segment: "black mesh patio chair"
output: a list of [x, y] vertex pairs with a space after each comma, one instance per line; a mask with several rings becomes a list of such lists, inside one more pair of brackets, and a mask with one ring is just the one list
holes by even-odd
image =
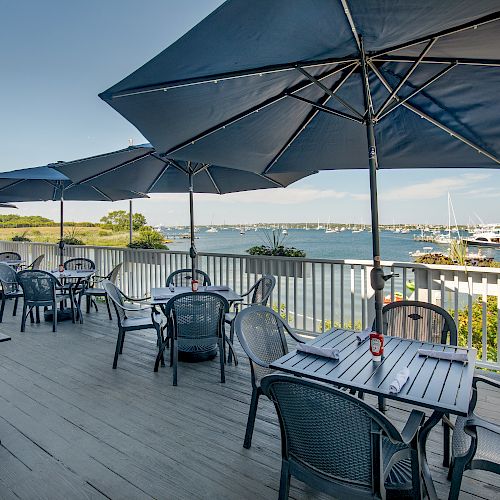
[[[184, 286], [191, 287], [192, 275], [192, 269], [181, 269], [171, 273], [167, 278], [166, 283], [167, 288], [172, 284], [175, 286]], [[198, 269], [195, 269], [195, 278], [199, 283], [200, 286], [211, 286], [211, 280], [207, 273]]]
[[[382, 311], [384, 335], [387, 335], [434, 343], [454, 345], [458, 345], [458, 334], [455, 322], [449, 313], [441, 307], [427, 302], [405, 300], [391, 303], [384, 306]], [[449, 418], [447, 414], [443, 420], [444, 429], [444, 465], [448, 467], [450, 450], [450, 425]], [[386, 411], [385, 398], [379, 396], [379, 410]]]
[[163, 339], [163, 320], [160, 314], [150, 304], [134, 308], [133, 303], [139, 303], [150, 298], [135, 299], [128, 297], [114, 284], [108, 280], [103, 280], [102, 285], [108, 297], [112, 302], [116, 313], [118, 325], [118, 333], [113, 364], [113, 369], [116, 369], [119, 355], [122, 354], [126, 332], [148, 329], [155, 329], [157, 334], [157, 346], [160, 347]]
[[45, 258], [45, 254], [40, 254], [31, 264], [23, 266], [24, 265], [20, 265], [21, 270], [29, 269], [34, 270], [39, 270], [42, 262]]
[[104, 298], [108, 313], [109, 319], [112, 320], [111, 310], [107, 294], [105, 290], [102, 286], [103, 281], [107, 280], [116, 285], [116, 283], [119, 273], [122, 267], [122, 263], [117, 264], [107, 276], [94, 275], [88, 287], [86, 287], [80, 295], [79, 300], [80, 302], [84, 295], [86, 298], [86, 313], [90, 312], [91, 305], [93, 305], [97, 313], [98, 311], [98, 307], [95, 299], [98, 297]]
[[[234, 305], [234, 311], [230, 312], [225, 315], [225, 322], [230, 325], [230, 339], [231, 343], [234, 343], [234, 330], [233, 326], [234, 320], [239, 311], [243, 307], [253, 305], [259, 305], [266, 306], [269, 299], [276, 284], [276, 278], [272, 275], [264, 275], [245, 293], [240, 296], [243, 297], [249, 297], [249, 302], [236, 302]], [[231, 362], [231, 353], [230, 351], [228, 361]]]
[[0, 262], [14, 261], [18, 261], [22, 260], [22, 259], [20, 254], [16, 252], [7, 251], [5, 252], [0, 252]]
[[73, 324], [75, 321], [74, 296], [50, 273], [40, 270], [25, 270], [17, 273], [17, 279], [23, 291], [23, 315], [21, 325], [21, 332], [25, 332], [26, 319], [29, 312], [32, 323], [33, 317], [32, 312], [35, 307], [37, 315], [37, 323], [40, 323], [39, 312], [39, 307], [52, 308], [53, 324], [53, 332], [57, 331], [57, 304], [66, 302], [69, 299], [71, 306], [72, 318]]
[[243, 447], [250, 448], [251, 444], [257, 409], [259, 398], [262, 393], [260, 384], [262, 377], [273, 372], [270, 366], [272, 362], [288, 353], [288, 347], [285, 332], [289, 334], [292, 339], [300, 343], [304, 342], [277, 313], [267, 307], [259, 305], [255, 305], [240, 312], [237, 316], [234, 323], [234, 329], [241, 345], [250, 360], [251, 374], [252, 394]]
[[7, 300], [14, 299], [13, 316], [16, 316], [18, 301], [23, 294], [18, 282], [16, 272], [12, 267], [4, 263], [0, 263], [0, 274], [1, 296], [0, 319], [0, 323], [2, 322], [5, 308], [5, 304]]
[[467, 417], [457, 417], [454, 426], [452, 441], [452, 457], [448, 477], [451, 481], [451, 487], [448, 499], [453, 500], [459, 497], [463, 473], [467, 470], [480, 469], [500, 474], [500, 426], [478, 416], [474, 413], [478, 395], [478, 383], [485, 384], [500, 390], [500, 381], [480, 375], [474, 377], [472, 396]]
[[337, 498], [385, 498], [388, 493], [395, 498], [420, 498], [421, 491], [418, 440], [418, 430], [425, 417], [424, 413], [413, 410], [402, 432], [398, 431], [384, 415], [363, 401], [345, 392], [324, 384], [293, 376], [272, 374], [263, 378], [261, 382], [262, 391], [274, 402], [281, 429], [282, 451], [282, 461], [279, 500], [288, 499], [291, 475], [313, 487]]
[[86, 270], [91, 271], [96, 269], [95, 263], [91, 259], [85, 258], [72, 258], [66, 261], [65, 261], [63, 265], [65, 270]]
[[[211, 351], [215, 345], [218, 345], [221, 377], [221, 383], [225, 383], [224, 360], [224, 314], [229, 310], [229, 305], [226, 299], [218, 294], [206, 292], [190, 292], [177, 295], [168, 301], [164, 309], [168, 322], [168, 334], [171, 340], [170, 357], [170, 366], [173, 366], [173, 385], [177, 386], [178, 351], [191, 352], [195, 351], [198, 353]], [[158, 366], [164, 351], [167, 346], [167, 339], [163, 340], [156, 361], [154, 371], [158, 371]]]

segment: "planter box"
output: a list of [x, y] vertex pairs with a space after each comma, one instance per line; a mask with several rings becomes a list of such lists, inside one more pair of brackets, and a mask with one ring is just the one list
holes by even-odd
[[270, 274], [276, 276], [287, 276], [293, 278], [303, 278], [305, 273], [305, 263], [302, 261], [282, 260], [278, 257], [270, 258], [257, 258], [247, 257], [246, 262], [246, 272], [249, 274]]

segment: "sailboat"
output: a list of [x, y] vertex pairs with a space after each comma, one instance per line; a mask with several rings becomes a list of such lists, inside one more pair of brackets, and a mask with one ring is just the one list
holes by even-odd
[[456, 218], [452, 202], [450, 193], [448, 192], [448, 235], [442, 234], [438, 234], [435, 239], [435, 242], [439, 244], [449, 245], [457, 239], [451, 236], [451, 220], [452, 214], [455, 221], [455, 229], [458, 235], [458, 241], [461, 238], [456, 221]]
[[330, 218], [327, 226], [325, 230], [325, 234], [330, 233], [334, 233], [338, 231], [338, 229], [337, 228], [333, 228], [331, 227]]

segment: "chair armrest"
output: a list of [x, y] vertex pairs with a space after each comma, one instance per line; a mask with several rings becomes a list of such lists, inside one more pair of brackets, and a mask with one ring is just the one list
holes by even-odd
[[304, 339], [298, 334], [296, 329], [292, 329], [283, 319], [283, 325], [287, 333], [298, 343], [304, 343], [308, 340], [311, 340], [309, 339]]
[[471, 436], [474, 437], [476, 436], [476, 428], [479, 427], [496, 434], [500, 436], [500, 426], [476, 416], [468, 419], [465, 424], [464, 431]]
[[475, 375], [473, 378], [473, 387], [477, 389], [477, 383], [480, 382], [494, 387], [500, 389], [500, 380], [498, 380], [488, 377], [481, 375]]
[[120, 290], [119, 291], [122, 296], [123, 296], [126, 301], [131, 302], [139, 302], [149, 300], [151, 299], [151, 296], [147, 296], [142, 298], [133, 298], [126, 295]]
[[421, 411], [413, 409], [406, 423], [404, 428], [401, 432], [401, 436], [404, 443], [408, 445], [415, 439], [417, 433], [425, 419], [425, 414]]

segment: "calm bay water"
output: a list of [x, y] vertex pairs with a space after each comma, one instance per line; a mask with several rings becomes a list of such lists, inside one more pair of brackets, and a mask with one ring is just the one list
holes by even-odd
[[[326, 233], [322, 230], [289, 229], [284, 241], [285, 246], [292, 246], [304, 250], [309, 258], [342, 259], [353, 259], [370, 260], [372, 255], [371, 245], [372, 243], [371, 232], [366, 231], [354, 233], [348, 230], [336, 233]], [[242, 235], [235, 229], [220, 230], [216, 233], [207, 233], [205, 228], [201, 228], [197, 235], [196, 245], [199, 252], [206, 252], [240, 254], [244, 254], [247, 249], [255, 245], [266, 244], [266, 233], [270, 234], [269, 230], [258, 229], [257, 231], [251, 230]], [[408, 254], [431, 244], [413, 241], [414, 232], [405, 234], [382, 231], [381, 236], [381, 252], [383, 260], [401, 261], [406, 262], [414, 260]], [[187, 250], [189, 246], [189, 240], [176, 239], [168, 245], [171, 250]], [[437, 251], [445, 251], [445, 247], [434, 244], [433, 248]], [[169, 235], [174, 235], [180, 233], [177, 231], [165, 231]]]

